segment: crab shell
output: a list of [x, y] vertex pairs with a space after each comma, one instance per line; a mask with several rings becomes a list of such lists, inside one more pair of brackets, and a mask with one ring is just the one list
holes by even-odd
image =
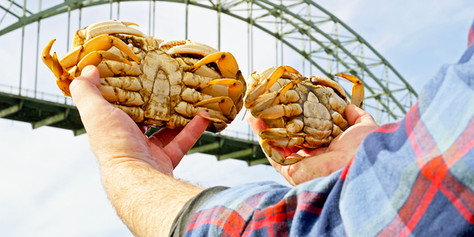
[[[254, 117], [263, 119], [268, 128], [260, 130], [258, 135], [263, 149], [267, 155], [278, 163], [286, 165], [298, 162], [302, 158], [285, 158], [271, 147], [286, 147], [315, 148], [326, 146], [337, 136], [350, 126], [344, 115], [344, 111], [349, 102], [343, 88], [336, 82], [327, 78], [316, 76], [305, 77], [289, 66], [281, 66], [273, 67], [252, 73], [248, 78], [248, 86], [245, 101], [245, 105]], [[352, 95], [352, 103], [362, 107], [364, 89], [360, 80], [354, 76], [343, 74], [336, 74], [354, 83]]]
[[243, 97], [246, 85], [235, 59], [231, 53], [218, 51], [207, 45], [186, 40], [166, 41], [148, 36], [133, 27], [135, 23], [119, 21], [106, 21], [93, 24], [76, 32], [73, 42], [73, 49], [60, 59], [55, 54], [49, 55], [54, 41], [50, 41], [43, 51], [43, 61], [49, 67], [56, 77], [58, 86], [66, 96], [70, 96], [69, 85], [75, 77], [79, 76], [82, 69], [88, 65], [96, 65], [99, 71], [101, 85], [100, 90], [105, 99], [128, 114], [136, 123], [158, 127], [178, 128], [183, 127], [195, 116], [200, 115], [200, 111], [207, 111], [212, 122], [207, 130], [217, 132], [223, 130], [232, 121], [243, 106]]

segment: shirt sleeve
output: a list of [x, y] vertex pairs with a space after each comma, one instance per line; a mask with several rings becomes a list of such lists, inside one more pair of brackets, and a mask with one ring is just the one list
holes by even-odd
[[474, 144], [474, 62], [471, 47], [467, 52], [471, 52], [456, 64], [443, 66], [439, 72], [424, 88], [420, 93], [418, 102], [400, 122], [381, 126], [367, 137], [348, 166], [326, 177], [312, 180], [294, 187], [287, 187], [270, 182], [248, 184], [223, 190], [206, 201], [197, 209], [188, 222], [186, 236], [343, 236], [406, 235], [423, 236], [466, 236], [474, 232], [474, 153], [472, 148]]
[[184, 234], [188, 225], [189, 221], [191, 217], [200, 205], [216, 194], [228, 188], [226, 187], [219, 186], [215, 187], [212, 187], [204, 190], [196, 196], [188, 201], [178, 214], [178, 215], [173, 222], [169, 236], [174, 237], [179, 237], [184, 236]]

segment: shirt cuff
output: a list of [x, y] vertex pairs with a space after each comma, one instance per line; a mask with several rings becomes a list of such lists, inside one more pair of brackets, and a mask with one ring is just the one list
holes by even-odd
[[228, 188], [223, 186], [215, 186], [217, 187], [212, 187], [204, 190], [200, 193], [191, 199], [186, 203], [178, 214], [173, 223], [170, 232], [169, 236], [184, 236], [190, 219], [200, 206], [205, 202], [216, 194]]

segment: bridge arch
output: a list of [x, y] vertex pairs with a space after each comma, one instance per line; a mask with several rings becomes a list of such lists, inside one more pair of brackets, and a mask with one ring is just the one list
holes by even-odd
[[[300, 56], [300, 66], [298, 70], [307, 75], [323, 74], [331, 78], [336, 73], [347, 73], [359, 76], [366, 86], [366, 96], [365, 105], [367, 110], [373, 114], [380, 123], [392, 122], [401, 118], [413, 104], [413, 100], [417, 95], [415, 91], [394, 67], [363, 38], [337, 17], [313, 1], [309, 0], [282, 0], [278, 1], [256, 0], [151, 0], [142, 2], [149, 2], [149, 30], [154, 23], [155, 5], [159, 2], [182, 3], [185, 7], [185, 37], [188, 37], [189, 5], [217, 12], [217, 48], [221, 46], [221, 15], [223, 14], [247, 23], [248, 27], [247, 41], [249, 41], [248, 54], [249, 64], [252, 64], [253, 46], [253, 30], [256, 29], [269, 35], [276, 39], [275, 48], [276, 52], [275, 65], [282, 65], [289, 49]], [[0, 27], [5, 17], [16, 18], [8, 25], [0, 29], [0, 37], [18, 29], [24, 30], [25, 26], [36, 22], [38, 26], [38, 35], [41, 20], [65, 13], [69, 14], [78, 10], [79, 23], [83, 11], [89, 7], [101, 5], [109, 5], [109, 14], [111, 19], [120, 17], [120, 3], [129, 2], [139, 2], [131, 0], [68, 0], [45, 7], [41, 6], [41, 0], [38, 5], [33, 7], [25, 1], [23, 5], [11, 1], [7, 3], [1, 3], [0, 8], [3, 12], [0, 19]], [[250, 65], [249, 70], [254, 68]], [[23, 44], [21, 54], [23, 55]]]

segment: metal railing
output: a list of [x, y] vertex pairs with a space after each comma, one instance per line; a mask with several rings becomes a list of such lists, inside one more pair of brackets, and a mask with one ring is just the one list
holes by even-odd
[[73, 102], [72, 98], [56, 94], [37, 91], [37, 90], [25, 88], [21, 88], [10, 85], [0, 84], [0, 91], [3, 92], [8, 93], [12, 95], [16, 95], [35, 99], [51, 102], [57, 103], [74, 106], [74, 102]]

